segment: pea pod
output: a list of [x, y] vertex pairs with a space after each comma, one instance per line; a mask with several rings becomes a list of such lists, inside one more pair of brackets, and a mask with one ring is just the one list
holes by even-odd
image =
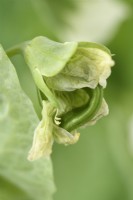
[[61, 124], [60, 126], [68, 131], [72, 131], [78, 128], [86, 123], [92, 119], [95, 115], [99, 109], [101, 105], [103, 97], [103, 88], [100, 86], [98, 86], [94, 89], [85, 88], [85, 90], [90, 94], [91, 92], [91, 97], [90, 99], [86, 105], [79, 108], [74, 109], [65, 114], [66, 115], [61, 116], [62, 120]]

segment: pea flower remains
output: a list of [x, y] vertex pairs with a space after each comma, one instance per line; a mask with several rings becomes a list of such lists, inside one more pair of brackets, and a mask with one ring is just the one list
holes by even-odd
[[107, 79], [111, 73], [111, 68], [114, 64], [110, 51], [104, 46], [99, 44], [88, 42], [71, 42], [59, 43], [51, 40], [45, 37], [39, 36], [28, 42], [23, 51], [26, 62], [30, 69], [39, 93], [39, 100], [42, 106], [42, 118], [35, 131], [32, 146], [28, 156], [28, 160], [35, 160], [43, 156], [47, 156], [51, 154], [53, 142], [56, 141], [57, 143], [67, 145], [76, 143], [79, 138], [78, 128], [94, 124], [102, 117], [108, 115], [108, 107], [106, 102], [103, 97], [103, 90], [107, 84]]

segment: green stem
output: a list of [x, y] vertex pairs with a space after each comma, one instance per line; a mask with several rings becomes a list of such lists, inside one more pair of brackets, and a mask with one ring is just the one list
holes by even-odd
[[25, 47], [28, 43], [29, 42], [25, 42], [20, 44], [19, 44], [12, 47], [6, 50], [6, 54], [10, 57], [12, 57], [18, 54], [21, 54], [23, 51]]

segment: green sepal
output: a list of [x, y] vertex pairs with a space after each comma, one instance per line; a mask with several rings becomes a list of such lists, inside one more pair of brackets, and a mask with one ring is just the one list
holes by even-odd
[[75, 52], [77, 48], [78, 44], [77, 42], [71, 42], [59, 43], [51, 40], [45, 37], [41, 36], [39, 36], [30, 41], [29, 42], [26, 46], [23, 51], [25, 58], [27, 64], [28, 64], [32, 71], [36, 68], [38, 69], [43, 76], [50, 77], [57, 75], [65, 66], [66, 64]]
[[89, 48], [94, 48], [99, 49], [107, 53], [111, 56], [112, 56], [112, 55], [109, 49], [105, 46], [101, 44], [92, 42], [79, 42], [78, 45], [78, 47]]

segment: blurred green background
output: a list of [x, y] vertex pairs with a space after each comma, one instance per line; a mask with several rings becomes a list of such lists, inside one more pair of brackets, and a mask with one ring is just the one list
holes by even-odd
[[[102, 43], [108, 47], [114, 55], [114, 59], [116, 64], [112, 70], [112, 74], [108, 81], [108, 86], [105, 92], [105, 97], [110, 109], [110, 114], [98, 122], [95, 126], [80, 130], [81, 136], [77, 144], [67, 147], [55, 144], [54, 147], [52, 157], [54, 169], [54, 175], [57, 191], [54, 196], [54, 200], [90, 200], [133, 200], [133, 91], [133, 4], [132, 0], [54, 0], [0, 0], [0, 42], [5, 49], [17, 43], [34, 38], [35, 36], [44, 35], [52, 39], [59, 41], [71, 41], [75, 40], [86, 41], [92, 41]], [[33, 97], [34, 93], [32, 86], [26, 87], [25, 84], [27, 76], [27, 68], [17, 68], [17, 63], [25, 65], [20, 57], [13, 61], [16, 65], [16, 69], [22, 86], [29, 97]], [[33, 106], [37, 107], [36, 99]]]

